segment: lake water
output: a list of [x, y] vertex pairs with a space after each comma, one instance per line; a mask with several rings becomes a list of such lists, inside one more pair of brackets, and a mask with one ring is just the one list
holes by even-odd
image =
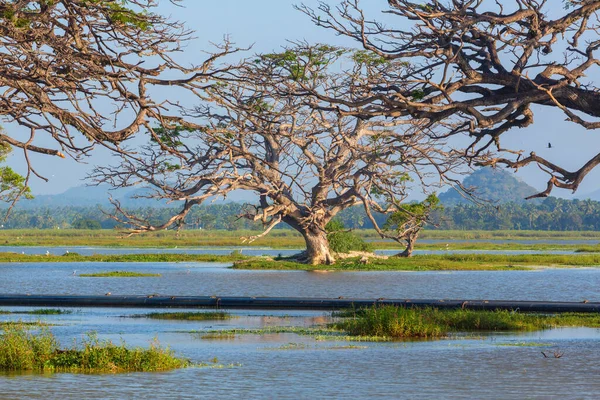
[[[264, 271], [232, 270], [224, 263], [115, 263], [87, 262], [83, 263], [0, 263], [0, 293], [61, 294], [102, 295], [109, 292], [113, 294], [146, 295], [151, 294], [200, 296], [204, 295], [233, 296], [297, 296], [301, 297], [418, 298], [489, 299], [578, 301], [600, 301], [600, 268], [552, 269], [525, 271], [431, 271], [427, 272], [381, 271], [317, 273], [302, 271]], [[83, 278], [78, 274], [122, 270], [138, 272], [161, 273], [162, 277], [126, 278]]]
[[[129, 317], [149, 310], [84, 309], [67, 315], [42, 317], [44, 321], [61, 325], [51, 328], [62, 343], [70, 345], [74, 339], [80, 340], [89, 330], [97, 330], [101, 339], [123, 340], [130, 345], [148, 346], [154, 336], [163, 345], [168, 345], [180, 356], [189, 358], [194, 362], [207, 362], [215, 357], [222, 366], [236, 365], [220, 369], [193, 368], [161, 373], [143, 373], [87, 375], [67, 374], [0, 374], [0, 398], [85, 399], [256, 398], [299, 399], [326, 398], [494, 398], [595, 398], [600, 388], [598, 380], [600, 342], [598, 329], [559, 329], [523, 334], [485, 334], [476, 338], [456, 337], [449, 340], [382, 343], [372, 343], [323, 340], [293, 334], [239, 335], [232, 339], [208, 340], [191, 331], [199, 332], [237, 327], [259, 327], [289, 325], [308, 325], [328, 320], [327, 314], [312, 312], [238, 312], [239, 319], [215, 322], [165, 322]], [[31, 316], [10, 315], [3, 319], [37, 320]], [[564, 355], [560, 359], [551, 355], [556, 351]], [[544, 359], [542, 350], [551, 357]]]
[[[330, 340], [318, 341], [315, 337], [291, 334], [239, 335], [229, 340], [207, 340], [190, 331], [289, 325], [304, 326], [328, 321], [330, 314], [310, 311], [230, 311], [240, 317], [227, 321], [159, 321], [129, 317], [153, 311], [151, 309], [74, 309], [72, 314], [54, 316], [2, 315], [0, 319], [42, 320], [58, 325], [51, 328], [62, 344], [69, 345], [90, 331], [97, 331], [100, 337], [118, 341], [122, 339], [129, 345], [147, 346], [154, 337], [180, 355], [196, 362], [206, 362], [216, 357], [219, 364], [237, 366], [219, 369], [193, 368], [163, 373], [136, 373], [116, 375], [38, 374], [0, 374], [0, 399], [29, 398], [47, 399], [198, 398], [273, 398], [281, 399], [350, 398], [595, 398], [600, 389], [597, 377], [600, 370], [600, 329], [559, 329], [521, 334], [485, 334], [479, 337], [456, 337], [447, 340], [385, 343], [364, 343]], [[432, 298], [600, 301], [600, 268], [546, 269], [530, 271], [392, 272], [339, 272], [323, 274], [300, 271], [255, 271], [233, 270], [223, 263], [88, 263], [0, 263], [0, 293], [71, 294], [137, 294], [247, 296], [280, 296], [390, 298]], [[78, 274], [114, 270], [161, 273], [159, 278], [83, 278]], [[551, 356], [554, 350], [563, 353], [560, 359]]]

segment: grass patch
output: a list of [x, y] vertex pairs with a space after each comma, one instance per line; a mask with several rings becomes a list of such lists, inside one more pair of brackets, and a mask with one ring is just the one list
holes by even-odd
[[[150, 232], [130, 237], [126, 237], [114, 230], [87, 230], [63, 229], [59, 230], [25, 229], [6, 229], [0, 231], [0, 245], [9, 246], [79, 246], [157, 248], [163, 248], [207, 246], [241, 246], [240, 237], [257, 235], [263, 231], [241, 230], [232, 231], [218, 230], [191, 230]], [[592, 231], [543, 231], [509, 230], [486, 231], [478, 230], [426, 230], [419, 236], [424, 239], [445, 240], [502, 240], [600, 240], [600, 232]], [[278, 229], [248, 245], [249, 246], [281, 248], [304, 248], [304, 241], [298, 233], [290, 229]], [[385, 248], [396, 247], [392, 242], [383, 242], [374, 230], [357, 229], [352, 231], [364, 239], [372, 240], [374, 248]], [[476, 243], [471, 245], [478, 249], [498, 249], [498, 244]], [[509, 248], [536, 249], [536, 245], [516, 244], [508, 243]], [[440, 249], [440, 244], [418, 244], [418, 249]], [[562, 245], [540, 244], [554, 248], [562, 248]], [[457, 249], [458, 244], [454, 243], [450, 247]]]
[[70, 253], [67, 255], [30, 255], [14, 253], [0, 253], [0, 262], [77, 262], [233, 262], [249, 258], [238, 254], [222, 255], [204, 254], [124, 254], [120, 255], [112, 254], [96, 254], [87, 256]]
[[329, 340], [338, 341], [375, 342], [386, 341], [390, 339], [373, 336], [351, 336], [342, 330], [332, 326], [326, 327], [319, 327], [276, 326], [271, 327], [252, 329], [237, 329], [217, 330], [195, 331], [189, 332], [197, 335], [201, 339], [221, 339], [232, 340], [238, 335], [259, 335], [282, 334], [294, 334], [313, 337], [317, 341], [325, 341]]
[[539, 254], [507, 255], [501, 254], [447, 254], [443, 255], [418, 255], [410, 258], [392, 257], [385, 259], [373, 258], [366, 264], [361, 263], [359, 258], [340, 259], [335, 265], [308, 265], [286, 260], [274, 261], [263, 259], [252, 259], [235, 262], [233, 268], [239, 269], [274, 270], [321, 270], [360, 271], [358, 270], [381, 271], [391, 270], [404, 271], [464, 270], [526, 270], [533, 266], [562, 267], [595, 266], [600, 265], [600, 254], [571, 255]]
[[539, 314], [504, 311], [444, 310], [433, 308], [406, 308], [390, 306], [384, 306], [364, 309], [357, 311], [354, 316], [335, 323], [333, 327], [354, 336], [374, 336], [394, 339], [413, 338], [438, 338], [446, 336], [452, 332], [528, 331], [541, 330], [556, 327], [600, 327], [600, 315], [589, 313]]
[[21, 314], [40, 315], [58, 315], [71, 314], [72, 312], [71, 310], [53, 309], [35, 309], [37, 310], [27, 311], [21, 311], [11, 312], [14, 314]]
[[549, 343], [529, 342], [516, 342], [512, 343], [503, 343], [497, 344], [497, 346], [502, 347], [550, 347], [554, 345], [554, 344]]
[[232, 333], [210, 332], [212, 333], [208, 333], [200, 335], [200, 339], [211, 340], [231, 340], [235, 339], [236, 335]]
[[101, 372], [115, 373], [141, 371], [145, 372], [170, 370], [190, 366], [190, 361], [175, 357], [171, 350], [167, 348], [162, 348], [156, 343], [152, 343], [149, 349], [137, 348], [127, 348], [124, 343], [117, 345], [109, 341], [101, 341], [93, 334], [88, 335], [79, 348], [75, 347], [60, 350], [57, 340], [47, 328], [43, 328], [35, 333], [30, 333], [22, 323], [4, 327], [4, 331], [0, 338], [0, 370], [9, 371], [68, 372], [96, 373]]
[[30, 328], [45, 327], [50, 326], [50, 324], [40, 321], [29, 321], [25, 322], [21, 321], [0, 321], [0, 329], [4, 330], [9, 329], [16, 327]]
[[145, 273], [126, 271], [106, 271], [108, 272], [90, 273], [79, 274], [80, 277], [123, 277], [127, 278], [134, 277], [161, 277], [161, 274], [157, 273]]
[[0, 310], [0, 315], [17, 314], [40, 315], [58, 315], [71, 314], [72, 312], [71, 310], [53, 309], [36, 309], [29, 311], [12, 311]]
[[195, 321], [218, 320], [226, 320], [234, 318], [231, 314], [224, 312], [216, 311], [218, 312], [175, 312], [165, 313], [159, 312], [140, 315], [142, 317], [154, 319], [167, 320], [176, 320]]

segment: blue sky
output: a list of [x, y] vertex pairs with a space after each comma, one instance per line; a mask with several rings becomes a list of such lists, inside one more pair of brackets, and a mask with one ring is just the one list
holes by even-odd
[[[196, 32], [196, 39], [188, 44], [180, 59], [191, 63], [202, 57], [202, 51], [210, 48], [209, 42], [220, 42], [224, 35], [228, 35], [240, 46], [253, 45], [252, 53], [275, 50], [286, 44], [286, 40], [305, 40], [309, 42], [323, 42], [344, 45], [353, 45], [348, 40], [336, 36], [331, 32], [315, 27], [305, 15], [293, 9], [295, 1], [277, 0], [255, 0], [251, 1], [231, 0], [209, 1], [187, 0], [183, 2], [184, 7], [177, 7], [163, 0], [160, 7], [161, 12], [183, 22]], [[588, 131], [574, 124], [564, 122], [564, 115], [551, 109], [535, 109], [535, 124], [525, 129], [515, 130], [506, 134], [504, 139], [506, 147], [524, 149], [527, 155], [530, 151], [549, 157], [552, 161], [571, 169], [577, 169], [582, 162], [596, 154], [600, 148], [600, 133]], [[51, 157], [34, 156], [34, 166], [51, 180], [48, 184], [35, 178], [31, 184], [34, 193], [41, 194], [59, 193], [73, 186], [83, 185], [83, 179], [94, 164], [103, 164], [111, 161], [111, 157], [104, 151], [98, 151], [83, 164]], [[539, 189], [545, 187], [546, 175], [535, 166], [518, 171], [519, 177]], [[381, 17], [381, 11], [388, 2], [384, 0], [368, 0], [361, 3], [368, 16]], [[580, 189], [581, 194], [594, 191], [600, 188], [600, 171], [594, 171], [586, 180]], [[10, 162], [18, 169], [22, 169], [21, 153], [16, 151]], [[554, 195], [567, 196], [568, 192], [555, 190]], [[316, 5], [316, 0], [305, 0], [306, 5]], [[547, 142], [552, 142], [552, 149], [547, 148]], [[330, 1], [334, 6], [338, 1]]]

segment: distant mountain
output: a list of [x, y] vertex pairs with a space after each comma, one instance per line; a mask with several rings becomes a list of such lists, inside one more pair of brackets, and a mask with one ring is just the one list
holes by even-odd
[[600, 201], [600, 189], [597, 190], [589, 193], [582, 194], [578, 194], [574, 197], [582, 200], [586, 199], [590, 199], [596, 201]]
[[[154, 192], [151, 188], [145, 187], [121, 188], [112, 190], [110, 186], [106, 185], [101, 185], [97, 186], [79, 186], [71, 188], [61, 194], [51, 195], [34, 195], [34, 199], [30, 200], [21, 199], [16, 206], [17, 209], [53, 208], [66, 206], [85, 207], [93, 207], [97, 206], [110, 207], [109, 197], [119, 201], [123, 207], [131, 208], [154, 207], [177, 207], [177, 203], [167, 203], [165, 200], [159, 201], [155, 199], [140, 197]], [[254, 196], [248, 193], [244, 192], [239, 193], [234, 191], [225, 199], [220, 198], [214, 203], [241, 202], [255, 202]]]
[[141, 195], [149, 192], [148, 188], [124, 188], [112, 190], [110, 186], [106, 185], [98, 186], [80, 186], [71, 188], [62, 193], [54, 195], [34, 195], [34, 199], [30, 200], [20, 200], [16, 206], [18, 209], [51, 208], [67, 206], [87, 207], [102, 206], [110, 206], [109, 197], [111, 196], [115, 199], [120, 201], [124, 206], [129, 206], [134, 202], [140, 207], [152, 206], [156, 207], [160, 207], [161, 203], [155, 200], [149, 199], [134, 199], [134, 195]]
[[[518, 203], [522, 203], [526, 202], [525, 198], [539, 191], [516, 177], [512, 174], [504, 170], [487, 167], [479, 169], [464, 179], [463, 184], [466, 188], [473, 189], [473, 192], [477, 198], [499, 204], [513, 202]], [[464, 198], [456, 189], [452, 188], [438, 196], [443, 205], [450, 206], [469, 202], [469, 200]]]

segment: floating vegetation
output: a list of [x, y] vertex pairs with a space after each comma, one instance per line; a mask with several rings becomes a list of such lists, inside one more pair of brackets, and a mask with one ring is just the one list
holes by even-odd
[[16, 314], [20, 314], [41, 315], [60, 315], [71, 314], [72, 312], [71, 310], [57, 309], [35, 309], [37, 310], [25, 311], [14, 311], [11, 313]]
[[325, 346], [312, 346], [306, 343], [293, 343], [293, 342], [281, 346], [275, 347], [265, 347], [264, 350], [304, 350], [308, 349], [315, 350], [344, 350], [353, 349], [351, 350], [360, 349], [367, 349], [369, 346], [355, 345], [347, 345]]
[[82, 373], [108, 372], [115, 373], [141, 371], [145, 372], [170, 370], [187, 367], [192, 365], [188, 360], [177, 358], [170, 349], [160, 347], [157, 342], [152, 342], [149, 349], [137, 348], [127, 348], [124, 343], [117, 345], [109, 341], [100, 341], [95, 334], [89, 334], [83, 341], [80, 346], [64, 349], [59, 348], [58, 342], [54, 336], [48, 329], [43, 327], [37, 333], [31, 333], [22, 322], [4, 327], [4, 331], [0, 338], [0, 370], [7, 371], [69, 372]]
[[106, 271], [108, 272], [90, 273], [79, 274], [80, 277], [122, 277], [126, 278], [135, 277], [161, 277], [161, 274], [157, 273], [146, 273], [126, 271]]
[[284, 333], [290, 333], [302, 335], [327, 335], [329, 334], [334, 335], [344, 333], [337, 329], [326, 327], [309, 327], [287, 326], [273, 326], [275, 327], [270, 327], [250, 329], [239, 328], [231, 329], [216, 330], [194, 331], [189, 333], [198, 334], [202, 336], [209, 334], [217, 334], [221, 335], [225, 334], [230, 335], [260, 335]]
[[200, 335], [200, 339], [211, 340], [231, 340], [235, 339], [236, 335], [232, 333], [231, 333], [210, 332], [212, 333], [208, 333]]
[[0, 329], [7, 330], [5, 329], [10, 329], [16, 326], [22, 326], [20, 327], [31, 329], [29, 328], [44, 327], [50, 326], [52, 325], [41, 321], [25, 321], [27, 322], [21, 321], [0, 321]]
[[497, 344], [497, 346], [504, 347], [550, 347], [554, 345], [555, 344], [550, 343], [530, 342], [510, 342], [506, 343], [501, 343]]
[[331, 350], [338, 350], [357, 349], [367, 349], [368, 347], [369, 346], [355, 345], [345, 345], [343, 346], [331, 346], [326, 348], [326, 349]]
[[267, 347], [263, 349], [265, 350], [304, 350], [310, 347], [307, 343], [287, 343], [287, 344], [276, 347]]
[[234, 318], [231, 314], [225, 312], [219, 311], [213, 312], [170, 312], [168, 313], [158, 312], [140, 315], [136, 315], [136, 317], [142, 317], [154, 319], [167, 320], [177, 320], [194, 321], [217, 320], [226, 320]]
[[352, 336], [341, 330], [334, 327], [309, 327], [287, 326], [275, 326], [273, 327], [251, 329], [244, 329], [240, 328], [236, 329], [211, 330], [201, 331], [193, 331], [189, 333], [197, 335], [201, 339], [225, 339], [232, 340], [238, 335], [259, 335], [282, 334], [294, 334], [313, 337], [315, 341], [324, 341], [328, 340], [339, 341], [374, 342], [387, 341], [392, 339], [386, 337], [366, 336]]

